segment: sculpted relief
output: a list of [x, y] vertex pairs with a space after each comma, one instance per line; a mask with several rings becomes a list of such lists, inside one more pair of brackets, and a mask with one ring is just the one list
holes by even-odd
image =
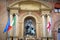
[[26, 21], [25, 24], [25, 35], [35, 35], [35, 30], [34, 26], [32, 22], [34, 22], [30, 19]]

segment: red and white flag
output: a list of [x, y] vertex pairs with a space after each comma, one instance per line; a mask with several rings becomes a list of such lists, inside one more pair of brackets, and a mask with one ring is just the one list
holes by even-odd
[[48, 32], [50, 32], [51, 24], [52, 23], [48, 22], [47, 27]]

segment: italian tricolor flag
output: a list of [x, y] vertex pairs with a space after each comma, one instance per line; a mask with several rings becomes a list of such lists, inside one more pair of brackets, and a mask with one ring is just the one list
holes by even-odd
[[14, 16], [12, 21], [10, 25], [10, 27], [8, 27], [8, 31], [9, 31], [13, 28], [12, 27], [16, 25], [16, 16]]

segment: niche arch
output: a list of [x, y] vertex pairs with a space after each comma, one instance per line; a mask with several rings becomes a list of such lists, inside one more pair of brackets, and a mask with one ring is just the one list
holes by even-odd
[[[26, 35], [31, 36], [36, 36], [36, 22], [35, 18], [29, 16], [25, 18], [24, 21], [24, 36], [28, 36]], [[28, 30], [29, 29], [31, 30]], [[32, 31], [33, 31], [33, 32], [32, 33]]]

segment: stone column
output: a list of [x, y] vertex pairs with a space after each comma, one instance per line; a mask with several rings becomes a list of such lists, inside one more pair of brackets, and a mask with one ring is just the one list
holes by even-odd
[[19, 29], [18, 18], [18, 14], [16, 14], [16, 40], [18, 40], [19, 33]]
[[18, 15], [16, 13], [15, 17], [16, 15], [16, 26], [15, 24], [14, 28], [13, 32], [14, 30], [13, 40], [18, 40], [18, 33], [19, 35], [18, 31], [19, 33], [18, 21]]
[[[52, 23], [51, 24], [52, 20], [51, 17], [48, 13], [47, 19], [47, 23], [50, 22], [50, 31], [48, 33], [48, 37], [52, 37], [52, 32], [51, 34], [52, 27], [51, 29]], [[48, 31], [48, 30], [47, 29], [47, 31]]]
[[45, 16], [46, 15], [42, 15], [42, 17], [43, 27], [42, 31], [43, 29], [43, 37], [46, 37], [46, 26], [45, 21], [46, 23]]
[[[11, 15], [10, 13], [10, 25], [11, 25], [13, 17], [12, 13]], [[10, 31], [10, 36], [13, 36], [13, 26], [12, 29]]]

